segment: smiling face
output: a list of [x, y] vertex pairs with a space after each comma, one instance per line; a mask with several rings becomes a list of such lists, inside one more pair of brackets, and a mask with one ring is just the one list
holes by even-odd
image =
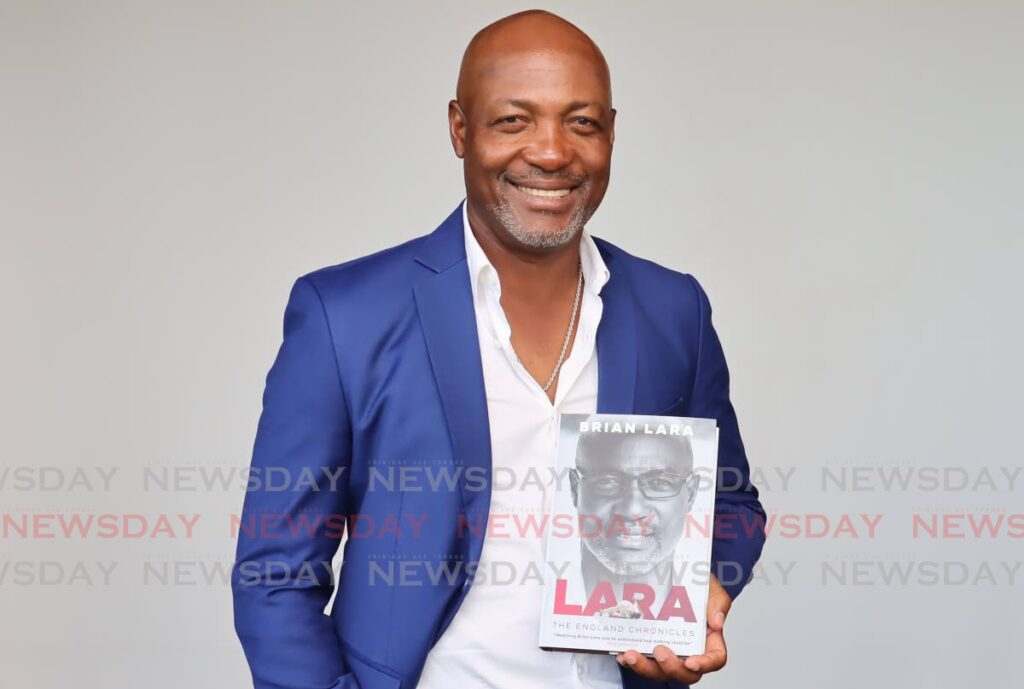
[[579, 515], [592, 515], [600, 526], [600, 532], [582, 540], [585, 546], [606, 569], [617, 575], [638, 575], [646, 573], [671, 556], [684, 531], [687, 515], [693, 503], [697, 483], [693, 468], [692, 448], [687, 438], [628, 434], [601, 438], [603, 444], [591, 443], [589, 437], [582, 436], [577, 452], [577, 475], [573, 488], [575, 502]]
[[500, 241], [535, 250], [563, 246], [575, 237], [600, 205], [609, 183], [614, 119], [607, 68], [598, 50], [574, 27], [542, 13], [513, 21], [493, 30], [490, 26], [468, 47], [459, 81], [459, 97], [449, 105], [450, 131], [456, 154], [463, 159], [469, 213], [474, 225], [482, 224]]

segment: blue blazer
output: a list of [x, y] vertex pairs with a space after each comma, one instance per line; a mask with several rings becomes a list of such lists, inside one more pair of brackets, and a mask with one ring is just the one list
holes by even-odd
[[[459, 207], [434, 232], [376, 254], [314, 272], [295, 281], [285, 313], [283, 342], [267, 378], [232, 577], [236, 629], [258, 689], [412, 689], [418, 682], [427, 654], [458, 611], [471, 583], [472, 566], [448, 567], [449, 576], [430, 578], [423, 567], [443, 562], [467, 565], [478, 561], [483, 543], [483, 529], [472, 528], [488, 511], [490, 492], [480, 480], [490, 470], [491, 456], [487, 406]], [[604, 308], [597, 337], [599, 368], [598, 412], [710, 417], [718, 420], [720, 474], [715, 516], [730, 515], [739, 526], [713, 541], [713, 564], [733, 599], [747, 582], [764, 543], [764, 513], [753, 484], [730, 398], [728, 373], [706, 295], [694, 278], [633, 256], [604, 241], [596, 240], [611, 275], [602, 292]], [[395, 467], [448, 467], [448, 476], [459, 479], [436, 489], [394, 488]], [[335, 587], [330, 567], [347, 514], [361, 515], [345, 546], [336, 599], [328, 615], [324, 611]], [[664, 686], [623, 669], [626, 689]], [[285, 470], [292, 483], [280, 490]]]

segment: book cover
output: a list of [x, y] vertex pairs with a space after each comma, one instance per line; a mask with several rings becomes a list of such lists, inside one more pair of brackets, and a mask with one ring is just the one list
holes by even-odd
[[718, 430], [714, 419], [602, 414], [562, 414], [560, 420], [554, 487], [546, 546], [548, 564], [538, 645], [547, 650], [614, 652], [633, 650], [648, 654], [660, 643], [682, 656], [704, 652], [716, 478]]

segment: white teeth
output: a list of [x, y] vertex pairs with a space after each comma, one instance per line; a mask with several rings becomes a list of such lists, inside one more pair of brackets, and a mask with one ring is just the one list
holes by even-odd
[[615, 537], [619, 543], [627, 545], [639, 546], [648, 543], [649, 536], [641, 535], [624, 535], [620, 534]]
[[563, 189], [551, 190], [537, 189], [519, 185], [515, 185], [521, 190], [531, 195], [542, 197], [564, 197], [570, 193], [571, 189]]

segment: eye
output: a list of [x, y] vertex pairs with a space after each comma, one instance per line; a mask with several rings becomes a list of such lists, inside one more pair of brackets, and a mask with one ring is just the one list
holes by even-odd
[[587, 117], [581, 116], [572, 118], [572, 123], [575, 125], [590, 128], [597, 128], [597, 122]]
[[512, 114], [501, 117], [494, 122], [495, 126], [507, 130], [518, 130], [526, 124], [525, 119], [523, 116], [516, 114]]
[[594, 484], [595, 488], [599, 490], [614, 490], [618, 488], [619, 482], [616, 476], [604, 475], [595, 477]]

